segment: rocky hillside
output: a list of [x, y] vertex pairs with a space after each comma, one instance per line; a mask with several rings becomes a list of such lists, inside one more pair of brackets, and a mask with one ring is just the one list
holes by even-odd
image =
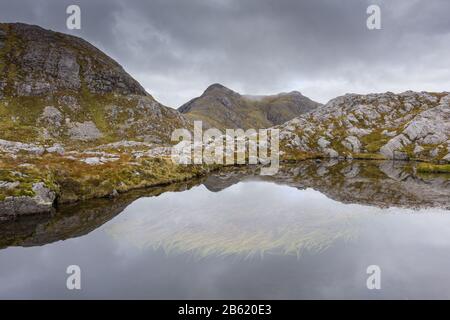
[[309, 113], [293, 119], [278, 127], [280, 131], [280, 136], [284, 157], [288, 159], [296, 159], [313, 156], [361, 158], [416, 159], [426, 161], [450, 162], [450, 94], [446, 92], [442, 93], [414, 92], [408, 91], [400, 94], [388, 93], [363, 95], [349, 94], [333, 99], [325, 105]]
[[163, 106], [156, 101], [115, 61], [87, 42], [77, 37], [51, 31], [35, 26], [17, 23], [18, 24], [0, 24], [0, 139], [44, 144], [61, 143], [68, 145], [78, 145], [88, 143], [98, 144], [127, 139], [154, 142], [166, 141], [174, 128], [185, 127], [185, 119], [175, 110]]
[[79, 38], [24, 24], [0, 24], [0, 220], [22, 214], [51, 211], [56, 202], [62, 203], [98, 197], [113, 196], [128, 190], [187, 179], [202, 173], [201, 168], [176, 166], [168, 159], [161, 159], [153, 150], [169, 142], [173, 129], [189, 126], [189, 122], [176, 110], [163, 106], [155, 100], [115, 61], [87, 42]]
[[201, 96], [193, 99], [182, 106], [178, 110], [192, 120], [203, 120], [205, 127], [213, 127], [221, 129], [232, 128], [240, 128], [244, 129], [253, 128], [266, 128], [274, 125], [281, 124], [295, 117], [317, 108], [320, 104], [311, 100], [300, 93], [295, 91], [288, 93], [282, 93], [277, 95], [263, 96], [248, 96], [242, 95], [219, 84], [213, 84], [207, 88]]

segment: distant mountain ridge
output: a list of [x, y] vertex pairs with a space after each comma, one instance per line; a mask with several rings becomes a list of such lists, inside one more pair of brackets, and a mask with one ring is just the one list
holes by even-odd
[[242, 95], [220, 84], [216, 83], [208, 87], [201, 96], [193, 99], [178, 108], [178, 111], [182, 113], [188, 118], [192, 120], [203, 120], [205, 127], [215, 127], [220, 129], [233, 128], [240, 128], [244, 129], [253, 128], [266, 128], [283, 123], [296, 117], [313, 110], [322, 105], [304, 96], [299, 91], [294, 91], [287, 93], [282, 93], [275, 95], [260, 96]]

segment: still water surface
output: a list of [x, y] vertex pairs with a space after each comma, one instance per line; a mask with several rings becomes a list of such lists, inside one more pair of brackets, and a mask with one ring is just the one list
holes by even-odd
[[[23, 218], [0, 224], [0, 298], [77, 298], [224, 299], [371, 298], [450, 298], [450, 236], [449, 179], [442, 176], [417, 176], [409, 165], [396, 167], [389, 163], [354, 162], [350, 163], [306, 163], [285, 168], [275, 177], [262, 178], [244, 170], [218, 173], [200, 181], [124, 195], [115, 200], [103, 199], [61, 208], [54, 215]], [[70, 291], [66, 287], [66, 267], [73, 264], [81, 266], [83, 289]], [[368, 290], [366, 267], [377, 264], [381, 269], [381, 290]]]

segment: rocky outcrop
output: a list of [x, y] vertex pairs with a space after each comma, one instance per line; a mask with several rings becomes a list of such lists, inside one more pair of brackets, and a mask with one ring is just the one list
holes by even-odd
[[294, 153], [312, 153], [326, 157], [337, 157], [348, 158], [361, 157], [365, 158], [412, 159], [447, 162], [450, 157], [450, 93], [406, 92], [400, 94], [388, 93], [363, 95], [349, 94], [336, 98], [319, 108], [279, 126], [283, 149], [287, 156]]
[[295, 117], [308, 112], [317, 108], [320, 104], [311, 100], [300, 93], [296, 91], [267, 96], [256, 96], [242, 95], [219, 84], [213, 84], [207, 88], [201, 96], [193, 99], [182, 106], [178, 110], [192, 120], [203, 120], [205, 127], [213, 127], [221, 129], [231, 129], [266, 128], [274, 125], [281, 124]]

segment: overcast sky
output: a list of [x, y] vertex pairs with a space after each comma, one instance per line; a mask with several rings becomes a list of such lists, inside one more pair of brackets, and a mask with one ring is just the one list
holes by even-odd
[[[83, 37], [114, 58], [157, 99], [164, 104], [175, 107], [202, 93], [209, 84], [218, 82], [241, 93], [254, 94], [267, 94], [297, 90], [321, 103], [336, 96], [351, 92], [359, 93], [413, 90], [450, 91], [450, 1], [444, 0], [312, 0], [308, 1], [296, 0], [98, 0], [75, 1], [56, 0], [0, 0], [0, 21], [36, 24], [46, 28]], [[77, 3], [81, 8], [81, 30], [66, 30], [66, 6]], [[370, 30], [366, 27], [367, 7], [371, 4], [378, 4], [381, 9], [381, 30]]]

